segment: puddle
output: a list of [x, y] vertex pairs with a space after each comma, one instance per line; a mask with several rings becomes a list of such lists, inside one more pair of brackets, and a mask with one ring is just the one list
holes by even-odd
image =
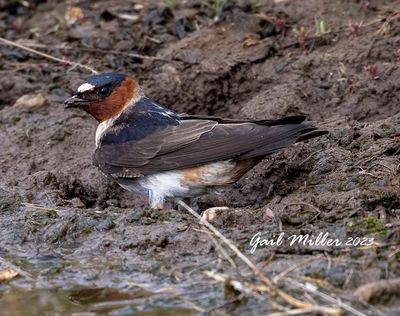
[[[194, 285], [192, 280], [188, 278], [178, 283], [171, 282], [172, 279], [161, 275], [157, 277], [145, 272], [141, 272], [135, 269], [117, 268], [100, 264], [93, 257], [79, 261], [75, 258], [58, 255], [22, 255], [18, 257], [4, 256], [5, 261], [22, 269], [24, 275], [15, 278], [6, 283], [0, 285], [0, 315], [144, 315], [195, 315], [204, 310], [204, 306], [208, 306], [223, 294], [218, 287], [214, 288], [207, 283]], [[90, 261], [91, 265], [86, 264]]]
[[1, 294], [0, 303], [0, 315], [28, 315], [32, 316], [39, 315], [70, 315], [76, 313], [85, 313], [85, 315], [182, 315], [194, 315], [197, 313], [195, 309], [180, 307], [182, 302], [171, 300], [156, 299], [152, 298], [152, 294], [140, 289], [132, 292], [123, 292], [111, 289], [104, 289], [90, 288], [70, 291], [59, 289], [27, 290], [14, 287]]

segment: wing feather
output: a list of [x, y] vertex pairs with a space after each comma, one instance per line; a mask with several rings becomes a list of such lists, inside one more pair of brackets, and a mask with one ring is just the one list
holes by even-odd
[[130, 170], [130, 173], [144, 176], [170, 170], [188, 168], [211, 162], [230, 159], [241, 160], [270, 154], [288, 146], [293, 143], [303, 134], [316, 129], [308, 122], [303, 122], [305, 118], [285, 122], [274, 126], [270, 120], [266, 125], [249, 122], [220, 123], [215, 120], [197, 118], [187, 119], [181, 120], [177, 126], [168, 126], [149, 135], [143, 139], [118, 143], [103, 144], [97, 148], [94, 157], [95, 164], [107, 174], [121, 174], [121, 170]]

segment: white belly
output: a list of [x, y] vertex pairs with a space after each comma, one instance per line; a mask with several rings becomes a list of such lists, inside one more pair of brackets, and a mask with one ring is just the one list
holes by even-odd
[[197, 176], [194, 180], [184, 172], [192, 169], [188, 169], [173, 171], [169, 171], [147, 176], [138, 180], [131, 184], [119, 184], [127, 190], [134, 191], [143, 194], [148, 194], [151, 208], [156, 209], [162, 209], [166, 197], [190, 197], [204, 193], [209, 186], [222, 185], [231, 182], [231, 172], [235, 167], [237, 163], [230, 161], [221, 161], [202, 166], [201, 168], [201, 172], [196, 174]]
[[159, 174], [151, 175], [139, 180], [135, 184], [129, 185], [125, 185], [120, 184], [123, 188], [129, 191], [134, 191], [143, 194], [147, 194], [149, 198], [150, 207], [153, 209], [162, 209], [165, 201], [165, 197], [176, 197], [174, 196], [183, 197], [189, 195], [190, 187], [181, 185], [182, 175], [179, 171], [170, 171], [168, 172], [164, 172]]

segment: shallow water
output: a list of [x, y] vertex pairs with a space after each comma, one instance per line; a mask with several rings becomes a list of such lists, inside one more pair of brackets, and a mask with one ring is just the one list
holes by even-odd
[[[84, 268], [78, 268], [76, 261], [62, 256], [42, 255], [12, 257], [2, 256], [15, 267], [21, 268], [23, 275], [18, 276], [7, 283], [0, 284], [0, 315], [83, 315], [133, 315], [194, 315], [201, 309], [197, 304], [208, 306], [209, 302], [217, 293], [204, 288], [201, 284], [196, 287], [185, 282], [178, 284], [171, 284], [166, 277], [152, 278], [150, 273], [136, 271], [136, 273], [128, 272], [122, 277], [118, 273], [110, 273], [101, 265], [89, 267], [91, 273], [87, 273]], [[101, 279], [96, 277], [102, 275]]]
[[0, 295], [0, 315], [65, 315], [69, 315], [77, 313], [86, 315], [150, 315], [193, 315], [197, 312], [193, 309], [178, 306], [181, 302], [170, 300], [152, 300], [151, 294], [139, 289], [135, 292], [126, 293], [110, 289], [100, 288], [73, 290], [64, 290], [55, 288], [51, 289], [43, 289], [25, 290], [17, 287], [13, 287]]

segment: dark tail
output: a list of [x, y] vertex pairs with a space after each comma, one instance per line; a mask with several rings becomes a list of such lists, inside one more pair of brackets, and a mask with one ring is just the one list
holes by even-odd
[[325, 130], [321, 130], [314, 126], [312, 122], [306, 121], [306, 117], [301, 115], [297, 115], [295, 116], [291, 116], [285, 117], [281, 119], [275, 120], [269, 120], [251, 121], [261, 125], [269, 126], [288, 125], [296, 125], [298, 124], [304, 128], [300, 130], [300, 134], [296, 140], [296, 142], [300, 142], [323, 135], [329, 132]]
[[319, 129], [313, 125], [311, 121], [306, 121], [304, 116], [292, 116], [273, 121], [255, 121], [256, 124], [266, 126], [266, 134], [268, 134], [267, 141], [262, 145], [244, 154], [239, 157], [240, 160], [256, 157], [262, 157], [274, 153], [287, 147], [295, 143], [303, 141], [329, 133], [328, 131]]
[[299, 142], [307, 140], [313, 138], [321, 136], [326, 134], [329, 133], [328, 131], [324, 130], [320, 130], [314, 127], [313, 128], [313, 129], [309, 131], [304, 133], [298, 137], [296, 142]]
[[268, 126], [287, 125], [294, 125], [299, 124], [305, 128], [300, 130], [301, 135], [297, 138], [296, 142], [300, 142], [323, 135], [329, 132], [325, 130], [321, 130], [314, 126], [312, 122], [306, 120], [305, 116], [298, 115], [296, 116], [291, 116], [280, 119], [273, 121], [253, 121], [255, 123]]

